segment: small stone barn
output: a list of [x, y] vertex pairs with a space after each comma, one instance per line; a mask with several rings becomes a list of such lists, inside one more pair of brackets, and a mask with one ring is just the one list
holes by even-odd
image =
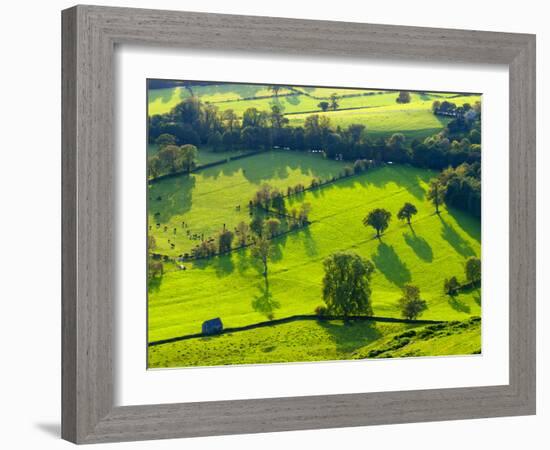
[[202, 333], [206, 335], [212, 335], [221, 333], [223, 329], [223, 325], [221, 319], [219, 318], [215, 318], [203, 322], [202, 327]]

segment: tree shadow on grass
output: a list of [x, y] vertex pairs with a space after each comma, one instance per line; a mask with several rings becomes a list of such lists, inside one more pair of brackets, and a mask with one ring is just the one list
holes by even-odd
[[411, 281], [411, 274], [407, 266], [399, 257], [392, 246], [387, 245], [383, 242], [380, 242], [377, 248], [377, 253], [373, 254], [371, 257], [377, 269], [391, 282], [401, 287], [406, 283]]
[[427, 262], [433, 262], [433, 252], [431, 247], [425, 239], [417, 235], [411, 227], [412, 233], [407, 232], [403, 234], [405, 242], [409, 245], [418, 257], [423, 260]]
[[208, 267], [212, 267], [218, 277], [224, 277], [229, 275], [235, 270], [235, 265], [232, 258], [232, 254], [230, 253], [225, 255], [219, 256], [214, 256], [197, 260], [195, 260], [193, 264], [195, 268], [204, 269]]
[[274, 318], [274, 311], [280, 308], [280, 304], [273, 296], [269, 288], [269, 282], [267, 276], [264, 280], [264, 282], [257, 285], [259, 292], [252, 301], [252, 307], [255, 311], [264, 315], [270, 320]]
[[310, 230], [308, 225], [299, 232], [301, 237], [302, 237], [306, 254], [309, 257], [314, 257], [318, 255], [318, 248], [314, 238], [313, 237]]
[[148, 292], [158, 292], [162, 283], [162, 276], [158, 276], [156, 277], [149, 277], [148, 280]]
[[439, 215], [439, 218], [443, 226], [442, 237], [452, 246], [455, 251], [464, 257], [475, 256], [475, 253], [473, 249], [467, 241], [463, 239], [453, 226], [449, 224]]
[[477, 242], [481, 242], [481, 221], [477, 218], [470, 214], [460, 210], [453, 208], [447, 207], [448, 212], [454, 219], [462, 230], [468, 234], [471, 238], [476, 240]]
[[381, 333], [377, 328], [375, 322], [369, 321], [361, 321], [344, 323], [343, 321], [321, 321], [319, 325], [329, 333], [339, 352], [343, 352], [350, 353], [360, 348], [373, 342], [382, 337]]
[[153, 184], [149, 185], [147, 193], [148, 197], [147, 205], [148, 219], [149, 225], [155, 225], [156, 223], [165, 224], [169, 222], [174, 215], [181, 215], [191, 210], [193, 200], [192, 195], [195, 188], [196, 180], [194, 175], [183, 174], [175, 177], [166, 179]]
[[468, 314], [471, 312], [471, 308], [464, 302], [457, 297], [455, 296], [449, 296], [448, 298], [448, 302], [451, 307], [456, 311]]

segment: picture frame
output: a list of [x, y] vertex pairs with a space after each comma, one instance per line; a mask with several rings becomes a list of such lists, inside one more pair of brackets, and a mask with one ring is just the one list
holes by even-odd
[[[62, 437], [76, 444], [329, 428], [535, 414], [536, 409], [535, 348], [535, 199], [535, 35], [321, 21], [90, 6], [77, 6], [62, 11]], [[496, 386], [238, 400], [127, 406], [114, 406], [113, 325], [116, 267], [113, 255], [114, 235], [113, 213], [118, 204], [114, 191], [116, 150], [114, 144], [114, 51], [118, 44], [140, 44], [205, 50], [209, 49], [291, 55], [304, 54], [327, 58], [381, 58], [401, 60], [507, 65], [509, 72], [510, 211], [509, 350], [509, 384]]]

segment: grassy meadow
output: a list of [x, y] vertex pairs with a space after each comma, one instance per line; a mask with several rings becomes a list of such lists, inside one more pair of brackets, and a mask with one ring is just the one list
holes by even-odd
[[[421, 318], [443, 323], [393, 323], [373, 321], [300, 320], [282, 324], [149, 346], [148, 366], [152, 368], [373, 358], [475, 354], [481, 352], [481, 290], [465, 289], [452, 297], [443, 292], [444, 279], [455, 276], [463, 279], [466, 259], [481, 254], [481, 220], [461, 210], [441, 206], [439, 216], [427, 195], [430, 182], [439, 172], [403, 164], [384, 164], [363, 173], [339, 179], [317, 189], [285, 197], [286, 211], [310, 204], [309, 225], [272, 238], [268, 277], [262, 275], [263, 268], [249, 248], [235, 249], [227, 254], [180, 262], [181, 255], [190, 253], [201, 240], [214, 239], [222, 229], [234, 230], [238, 223], [251, 221], [248, 204], [260, 187], [266, 184], [285, 192], [288, 186], [309, 185], [313, 179], [329, 180], [340, 175], [348, 163], [324, 157], [319, 153], [273, 149], [254, 155], [148, 184], [148, 235], [155, 239], [155, 253], [165, 257], [163, 275], [150, 280], [148, 295], [148, 343], [201, 333], [202, 322], [219, 317], [227, 329], [298, 315], [311, 315], [322, 304], [323, 261], [335, 252], [350, 251], [372, 262], [375, 268], [370, 283], [373, 316], [400, 319], [399, 299], [406, 284], [417, 285], [428, 307]], [[240, 117], [247, 108], [269, 109], [274, 103], [281, 107], [291, 127], [302, 126], [306, 116], [314, 112], [328, 117], [335, 126], [363, 123], [372, 137], [386, 137], [398, 131], [409, 139], [429, 136], [442, 130], [450, 119], [432, 114], [432, 101], [448, 99], [459, 105], [477, 100], [479, 96], [437, 93], [411, 93], [411, 103], [396, 104], [397, 92], [326, 88], [282, 87], [277, 96], [265, 85], [222, 84], [149, 90], [148, 115], [165, 114], [184, 99], [196, 94], [202, 102], [215, 103], [221, 112], [230, 108]], [[372, 228], [363, 226], [364, 215], [378, 207], [392, 212], [390, 224], [379, 240]], [[245, 151], [215, 152], [203, 145], [198, 147], [197, 165], [206, 164], [241, 154]], [[395, 216], [406, 201], [415, 205], [418, 212], [409, 225]], [[338, 91], [339, 110], [322, 112], [317, 104]], [[158, 145], [148, 144], [148, 155], [157, 154]]]

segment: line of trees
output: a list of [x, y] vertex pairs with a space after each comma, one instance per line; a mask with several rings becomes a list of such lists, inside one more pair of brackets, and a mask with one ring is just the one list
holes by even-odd
[[[351, 161], [365, 159], [383, 162], [409, 163], [419, 167], [441, 170], [449, 166], [456, 167], [465, 162], [470, 164], [481, 161], [481, 110], [478, 103], [472, 106], [467, 103], [460, 107], [455, 107], [455, 111], [467, 111], [453, 118], [442, 131], [421, 141], [417, 139], [410, 141], [401, 133], [395, 133], [385, 138], [371, 138], [364, 124], [352, 124], [346, 127], [333, 126], [329, 117], [323, 114], [312, 114], [306, 117], [303, 126], [296, 127], [290, 126], [281, 106], [273, 104], [268, 112], [252, 108], [246, 109], [240, 118], [231, 108], [220, 112], [216, 105], [201, 102], [198, 98], [192, 97], [184, 100], [168, 114], [149, 117], [149, 142], [161, 145], [170, 134], [175, 145], [191, 144], [196, 146], [206, 145], [216, 152], [243, 148], [264, 149], [275, 147], [288, 148], [294, 150], [323, 150], [328, 158]], [[337, 97], [331, 96], [330, 101], [320, 102], [319, 107], [324, 110], [335, 109], [339, 107]], [[398, 100], [406, 101], [406, 93], [400, 94]], [[439, 105], [451, 104], [445, 101]]]
[[[325, 305], [318, 306], [315, 310], [316, 314], [321, 318], [326, 315], [336, 315], [343, 316], [345, 321], [352, 315], [372, 315], [371, 292], [371, 277], [375, 269], [372, 262], [363, 258], [354, 252], [336, 252], [327, 257], [323, 262], [324, 270], [324, 276], [322, 282], [322, 295]], [[421, 298], [419, 287], [411, 284], [405, 284], [402, 289], [402, 295], [397, 304], [402, 316], [406, 319], [413, 320], [418, 318], [427, 308], [427, 302]]]

